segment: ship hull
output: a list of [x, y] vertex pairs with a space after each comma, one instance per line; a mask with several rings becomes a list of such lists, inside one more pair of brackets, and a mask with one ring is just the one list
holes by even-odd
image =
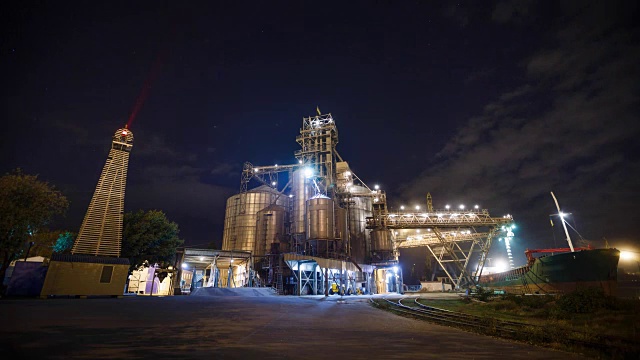
[[514, 294], [560, 294], [590, 287], [601, 288], [608, 295], [615, 296], [617, 287], [617, 269], [620, 253], [617, 249], [594, 249], [539, 257], [530, 265], [500, 273], [484, 275], [479, 279], [479, 285], [487, 289], [500, 290]]

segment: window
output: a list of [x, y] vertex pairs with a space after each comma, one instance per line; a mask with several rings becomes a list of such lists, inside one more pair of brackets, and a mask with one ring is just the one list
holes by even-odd
[[100, 283], [110, 283], [111, 281], [113, 270], [113, 266], [105, 266], [107, 265], [103, 266], [101, 275], [100, 279]]

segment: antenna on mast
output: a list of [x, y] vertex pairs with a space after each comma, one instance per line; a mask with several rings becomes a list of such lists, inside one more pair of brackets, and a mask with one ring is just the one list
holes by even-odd
[[574, 249], [566, 226], [565, 221], [563, 217], [564, 215], [560, 209], [558, 202], [553, 192], [551, 192], [551, 196], [552, 196], [556, 206], [558, 210], [558, 215], [559, 215], [566, 235], [566, 239], [572, 252], [574, 252]]

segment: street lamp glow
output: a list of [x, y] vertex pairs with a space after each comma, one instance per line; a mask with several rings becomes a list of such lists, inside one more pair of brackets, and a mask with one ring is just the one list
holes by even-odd
[[463, 210], [465, 207], [465, 206], [461, 204], [460, 206], [459, 204], [459, 209]]
[[276, 182], [272, 182], [272, 186], [276, 186], [277, 183]]
[[420, 210], [420, 206], [418, 205], [416, 205], [415, 208], [416, 210]]
[[450, 205], [447, 204], [445, 207], [447, 210], [450, 209]]
[[479, 209], [479, 205], [475, 205], [474, 207], [475, 209]]
[[379, 188], [379, 185], [376, 184], [374, 187], [375, 190], [379, 190], [380, 186]]
[[187, 269], [188, 268], [188, 264], [186, 263], [182, 263], [181, 266], [183, 269]]
[[400, 209], [403, 210], [406, 208], [402, 205], [401, 207], [400, 205]]

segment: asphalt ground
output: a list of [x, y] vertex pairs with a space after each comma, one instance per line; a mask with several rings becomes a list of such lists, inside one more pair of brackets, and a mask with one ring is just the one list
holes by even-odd
[[241, 359], [534, 359], [557, 359], [578, 358], [582, 356], [475, 334], [461, 330], [398, 316], [371, 306], [368, 296], [320, 296], [299, 297], [289, 296], [184, 296], [164, 297], [128, 296], [121, 299], [0, 299], [0, 354], [11, 354], [4, 359], [57, 359], [61, 358], [110, 359], [116, 358]]

